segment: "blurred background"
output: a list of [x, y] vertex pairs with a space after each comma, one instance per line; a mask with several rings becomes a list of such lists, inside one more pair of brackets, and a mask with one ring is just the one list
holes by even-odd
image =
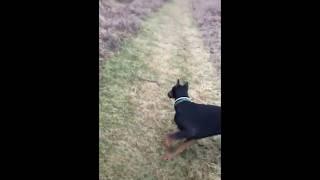
[[[122, 42], [127, 38], [134, 35], [138, 32], [142, 22], [152, 13], [157, 11], [164, 3], [171, 0], [99, 0], [99, 52], [100, 68], [104, 61], [120, 48]], [[220, 57], [221, 45], [220, 46], [221, 34], [221, 6], [220, 0], [191, 0], [190, 3], [192, 6], [192, 14], [202, 34], [205, 45], [210, 48], [210, 53], [213, 57], [211, 58], [212, 60], [220, 70], [220, 58], [214, 58], [214, 56]]]

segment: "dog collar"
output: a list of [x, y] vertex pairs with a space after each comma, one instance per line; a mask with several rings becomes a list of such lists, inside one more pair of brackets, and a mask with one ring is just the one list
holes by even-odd
[[191, 102], [191, 99], [188, 97], [180, 97], [176, 99], [174, 105], [175, 106], [180, 103], [184, 101], [188, 101]]

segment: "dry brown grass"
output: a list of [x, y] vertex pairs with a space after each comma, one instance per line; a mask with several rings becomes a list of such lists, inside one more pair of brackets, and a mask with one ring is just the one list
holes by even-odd
[[215, 104], [220, 105], [220, 78], [216, 76], [216, 71], [209, 59], [209, 51], [204, 47], [201, 35], [193, 22], [189, 2], [184, 0], [177, 0], [164, 6], [155, 16], [144, 23], [142, 32], [134, 39], [126, 44], [121, 52], [116, 56], [110, 59], [106, 64], [100, 91], [100, 151], [99, 155], [100, 165], [100, 180], [113, 179], [180, 179], [220, 179], [220, 164], [219, 137], [212, 137], [201, 140], [172, 161], [162, 161], [161, 157], [164, 153], [164, 148], [162, 144], [162, 140], [165, 134], [176, 129], [173, 119], [174, 111], [172, 102], [167, 97], [167, 93], [178, 77], [190, 82], [190, 95], [194, 102]]
[[210, 59], [213, 63], [215, 67], [218, 71], [217, 72], [220, 77], [221, 63], [221, 0], [192, 0], [192, 5], [193, 15], [203, 37], [206, 47], [210, 49]]

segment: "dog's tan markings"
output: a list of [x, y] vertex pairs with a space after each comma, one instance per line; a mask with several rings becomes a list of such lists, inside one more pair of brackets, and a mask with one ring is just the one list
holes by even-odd
[[166, 153], [163, 157], [164, 160], [169, 160], [173, 159], [173, 158], [181, 153], [188, 148], [197, 141], [195, 140], [187, 140], [179, 144], [177, 148], [172, 152], [168, 151]]

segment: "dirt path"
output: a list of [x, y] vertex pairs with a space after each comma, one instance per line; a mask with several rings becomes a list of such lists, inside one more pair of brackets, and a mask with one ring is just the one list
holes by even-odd
[[172, 161], [162, 161], [161, 157], [164, 153], [162, 142], [164, 134], [175, 129], [172, 119], [174, 114], [173, 103], [167, 97], [167, 93], [178, 77], [188, 81], [190, 88], [190, 95], [193, 101], [200, 103], [206, 103], [220, 105], [220, 78], [216, 75], [216, 71], [209, 60], [209, 52], [204, 47], [200, 34], [192, 19], [189, 0], [176, 0], [167, 4], [143, 24], [143, 30], [138, 36], [127, 43], [119, 54], [107, 62], [100, 91], [100, 151], [99, 155], [100, 163], [100, 180], [111, 179], [220, 179], [220, 172], [218, 142], [213, 138], [208, 138], [200, 141], [178, 157]]

